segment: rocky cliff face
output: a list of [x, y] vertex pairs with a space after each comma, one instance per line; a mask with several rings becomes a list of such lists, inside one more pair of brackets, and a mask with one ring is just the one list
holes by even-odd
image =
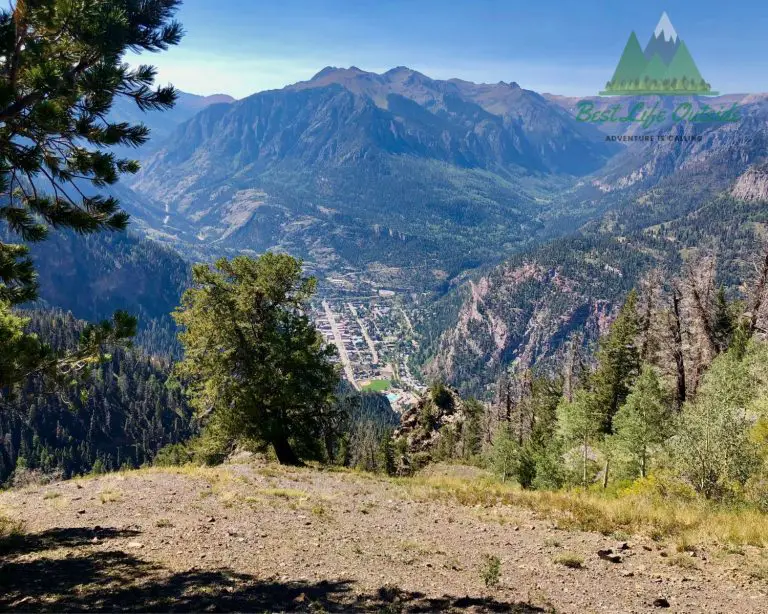
[[591, 242], [581, 238], [547, 246], [532, 253], [516, 257], [475, 281], [469, 282], [464, 290], [465, 295], [454, 324], [446, 328], [426, 369], [430, 376], [460, 385], [462, 393], [485, 397], [508, 364], [515, 362], [523, 369], [558, 355], [572, 331], [584, 331], [586, 340], [594, 339], [606, 328], [617, 304], [634, 283], [639, 260], [649, 260], [644, 254], [632, 254], [630, 245], [614, 240], [597, 239]]
[[394, 447], [398, 454], [397, 460], [398, 474], [409, 474], [442, 453], [449, 457], [456, 442], [454, 438], [461, 433], [462, 427], [469, 417], [468, 408], [455, 389], [440, 385], [435, 387], [420, 400], [417, 405], [408, 410], [402, 415], [400, 425], [393, 434]]
[[764, 202], [768, 201], [768, 163], [762, 163], [751, 167], [737, 179], [731, 193], [734, 198], [749, 202]]

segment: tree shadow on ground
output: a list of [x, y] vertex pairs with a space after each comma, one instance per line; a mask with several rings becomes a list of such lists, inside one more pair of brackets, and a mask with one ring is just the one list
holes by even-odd
[[103, 540], [118, 538], [126, 538], [139, 535], [140, 531], [127, 529], [103, 528], [98, 526], [91, 528], [86, 527], [68, 528], [54, 528], [34, 534], [22, 535], [11, 535], [0, 540], [0, 555], [23, 554], [48, 550], [64, 547], [74, 548]]
[[[421, 612], [460, 610], [531, 613], [544, 611], [527, 603], [501, 601], [490, 597], [448, 596], [432, 598], [418, 592], [406, 592], [391, 584], [369, 592], [357, 589], [355, 581], [342, 579], [316, 582], [282, 581], [260, 578], [223, 569], [176, 572], [118, 550], [88, 550], [72, 551], [65, 548], [90, 546], [97, 530], [89, 529], [54, 529], [15, 540], [15, 544], [2, 543], [3, 561], [0, 567], [0, 611], [110, 611], [119, 610], [141, 612], [164, 611], [185, 612], [200, 611]], [[99, 540], [131, 536], [137, 532], [100, 529]]]

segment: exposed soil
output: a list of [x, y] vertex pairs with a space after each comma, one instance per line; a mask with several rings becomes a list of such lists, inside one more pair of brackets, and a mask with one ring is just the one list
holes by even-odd
[[[0, 493], [0, 505], [9, 516], [24, 520], [24, 537], [5, 539], [0, 554], [0, 610], [263, 611], [423, 611], [452, 610], [534, 612], [645, 612], [663, 610], [678, 612], [767, 612], [768, 581], [751, 577], [746, 570], [764, 558], [758, 549], [676, 552], [674, 548], [639, 537], [620, 540], [598, 534], [555, 529], [552, 522], [527, 510], [502, 506], [488, 508], [460, 506], [421, 496], [402, 483], [356, 473], [283, 468], [254, 462], [209, 469], [147, 470], [69, 481]], [[487, 568], [486, 554], [501, 559], [499, 585], [486, 586], [481, 573]]]

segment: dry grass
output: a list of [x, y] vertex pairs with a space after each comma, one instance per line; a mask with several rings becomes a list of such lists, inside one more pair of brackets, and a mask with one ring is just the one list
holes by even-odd
[[690, 556], [685, 554], [680, 553], [669, 557], [667, 560], [668, 565], [690, 570], [699, 569], [697, 562]]
[[751, 508], [718, 506], [696, 498], [664, 496], [649, 489], [636, 488], [620, 493], [605, 493], [601, 491], [525, 491], [513, 485], [501, 483], [489, 476], [469, 480], [448, 475], [429, 476], [394, 480], [411, 496], [418, 499], [454, 501], [466, 506], [492, 508], [500, 506], [520, 506], [542, 514], [553, 520], [559, 528], [593, 531], [608, 535], [616, 533], [636, 535], [643, 534], [658, 540], [675, 538], [686, 551], [695, 544], [746, 545], [761, 547], [768, 545], [768, 515]]
[[120, 492], [113, 490], [109, 489], [105, 489], [100, 493], [99, 497], [102, 504], [112, 503], [120, 501], [122, 496]]
[[584, 560], [582, 556], [578, 554], [570, 552], [565, 552], [558, 555], [553, 559], [555, 563], [574, 569], [580, 569], [584, 567]]
[[24, 524], [21, 520], [16, 520], [5, 514], [0, 509], [0, 539], [12, 538], [22, 536], [24, 529]]
[[264, 489], [259, 489], [257, 493], [269, 497], [285, 499], [305, 499], [309, 497], [307, 492], [295, 489], [285, 488], [268, 488]]

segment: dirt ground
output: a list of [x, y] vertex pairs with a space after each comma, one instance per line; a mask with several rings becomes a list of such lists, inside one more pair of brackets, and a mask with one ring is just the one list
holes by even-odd
[[[528, 510], [499, 506], [490, 508], [462, 506], [421, 495], [402, 482], [357, 473], [283, 468], [256, 461], [214, 468], [151, 469], [62, 482], [0, 493], [0, 507], [7, 516], [24, 521], [24, 534], [0, 542], [0, 610], [33, 611], [92, 610], [167, 611], [356, 611], [417, 612], [437, 611], [544, 612], [768, 612], [768, 579], [754, 578], [745, 571], [764, 556], [757, 548], [677, 553], [673, 547], [640, 537], [613, 538], [598, 534], [556, 529], [551, 521]], [[487, 557], [499, 558], [497, 575]]]

